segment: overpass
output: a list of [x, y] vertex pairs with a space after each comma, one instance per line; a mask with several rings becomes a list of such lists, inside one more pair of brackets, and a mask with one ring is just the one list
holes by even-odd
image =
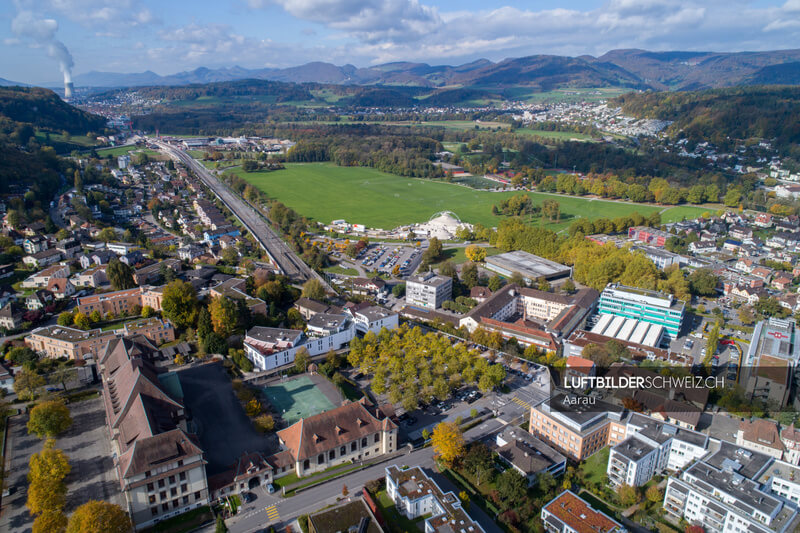
[[334, 292], [327, 282], [316, 272], [308, 266], [270, 226], [263, 216], [250, 204], [232, 191], [221, 181], [214, 176], [205, 167], [182, 150], [161, 141], [149, 139], [171, 157], [184, 165], [193, 172], [223, 203], [255, 238], [281, 273], [285, 275], [296, 283], [303, 283], [308, 280], [314, 278], [318, 279], [329, 293]]

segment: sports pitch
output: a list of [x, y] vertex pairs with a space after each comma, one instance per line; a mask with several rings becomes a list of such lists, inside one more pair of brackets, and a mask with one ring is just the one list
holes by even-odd
[[[445, 210], [454, 212], [462, 221], [496, 227], [504, 217], [492, 214], [492, 206], [502, 200], [519, 192], [493, 192], [477, 190], [441, 181], [407, 178], [364, 167], [341, 167], [328, 163], [286, 164], [285, 170], [247, 173], [238, 168], [231, 170], [266, 193], [269, 197], [279, 200], [302, 215], [323, 223], [341, 219], [375, 228], [391, 229], [401, 225], [428, 221], [434, 214]], [[586, 217], [592, 219], [604, 217], [613, 218], [637, 212], [646, 216], [657, 211], [662, 212], [662, 221], [667, 222], [698, 216], [710, 209], [690, 206], [670, 207], [530, 192], [533, 202], [540, 205], [545, 198], [558, 200], [563, 218], [559, 223], [545, 222], [545, 226], [558, 230], [566, 228], [575, 218]]]
[[277, 382], [269, 386], [264, 387], [264, 393], [276, 411], [290, 426], [299, 420], [334, 408], [335, 406], [308, 376], [301, 376], [282, 382]]

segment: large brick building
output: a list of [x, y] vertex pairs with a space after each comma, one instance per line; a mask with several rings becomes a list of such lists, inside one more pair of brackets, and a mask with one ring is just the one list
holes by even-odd
[[92, 295], [77, 299], [77, 309], [81, 312], [88, 315], [94, 311], [98, 311], [103, 315], [110, 313], [116, 315], [132, 313], [136, 307], [140, 308], [148, 306], [157, 311], [161, 310], [162, 293], [163, 287], [155, 287], [146, 286]]

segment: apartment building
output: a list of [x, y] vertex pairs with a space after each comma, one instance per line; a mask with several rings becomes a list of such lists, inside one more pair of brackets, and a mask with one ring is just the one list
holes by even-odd
[[663, 507], [668, 516], [676, 520], [684, 519], [690, 524], [702, 526], [706, 532], [759, 533], [781, 533], [795, 531], [799, 522], [796, 506], [789, 503], [758, 481], [770, 472], [774, 460], [768, 455], [746, 449], [725, 441], [720, 441], [718, 450], [688, 467], [678, 476], [669, 477]]
[[46, 288], [48, 285], [51, 279], [68, 278], [70, 275], [70, 269], [69, 265], [63, 264], [57, 264], [48, 267], [41, 271], [34, 274], [23, 280], [21, 284], [22, 288]]
[[243, 300], [251, 313], [267, 315], [267, 305], [263, 300], [250, 296], [244, 292], [246, 281], [240, 278], [231, 278], [216, 286], [210, 289], [209, 293], [213, 297], [219, 297], [224, 296], [234, 300]]
[[113, 331], [104, 331], [97, 329], [86, 331], [64, 326], [53, 325], [34, 329], [24, 340], [25, 344], [33, 350], [47, 357], [54, 358], [65, 357], [76, 360], [91, 358], [97, 358], [105, 348], [105, 345], [116, 336]]
[[674, 298], [673, 295], [660, 292], [623, 286], [618, 284], [610, 284], [601, 292], [598, 308], [599, 313], [634, 319], [640, 321], [663, 326], [667, 337], [673, 339], [677, 337], [683, 322], [685, 307], [685, 303]]
[[626, 426], [623, 418], [624, 410], [618, 406], [597, 400], [590, 404], [588, 398], [575, 394], [558, 393], [548, 400], [531, 408], [530, 421], [530, 433], [575, 461], [582, 461], [607, 445], [617, 443], [624, 439], [626, 434]]
[[627, 531], [622, 525], [604, 513], [595, 509], [588, 503], [569, 490], [565, 490], [542, 508], [541, 517], [545, 531], [552, 533], [622, 533]]
[[123, 332], [124, 336], [142, 335], [157, 345], [175, 341], [175, 329], [169, 320], [165, 320], [155, 317], [150, 317], [126, 323], [123, 327]]
[[145, 286], [135, 288], [85, 296], [77, 299], [77, 310], [87, 315], [96, 310], [103, 315], [110, 313], [117, 315], [133, 313], [134, 309], [148, 306], [157, 311], [161, 310], [162, 289]]
[[351, 402], [338, 407], [301, 420], [277, 433], [280, 443], [291, 455], [297, 476], [304, 476], [312, 474], [342, 463], [370, 459], [394, 452], [397, 448], [397, 425], [387, 417], [378, 409], [369, 409], [361, 402]]
[[431, 272], [427, 272], [413, 276], [406, 282], [406, 293], [405, 297], [407, 305], [417, 306], [429, 309], [438, 309], [444, 301], [452, 299], [452, 278], [437, 275]]
[[777, 459], [783, 458], [785, 449], [776, 423], [772, 421], [763, 419], [754, 419], [750, 420], [741, 420], [736, 436], [736, 444], [755, 451], [769, 455]]
[[[794, 380], [794, 370], [800, 363], [800, 343], [797, 338], [798, 334], [797, 326], [794, 320], [788, 319], [769, 318], [756, 324], [751, 339], [749, 348], [742, 361], [739, 382], [749, 397], [771, 402], [778, 407], [786, 406], [790, 403], [792, 388], [797, 388], [800, 382]], [[800, 405], [800, 401], [795, 398], [795, 404]]]
[[173, 396], [177, 388], [164, 385], [171, 379], [177, 379], [174, 373], [158, 373], [154, 364], [152, 346], [120, 338], [109, 342], [99, 361], [107, 423], [115, 459], [115, 467], [122, 492], [126, 499], [128, 512], [137, 530], [149, 527], [161, 521], [209, 503], [209, 494], [203, 452], [196, 437], [188, 432], [181, 398]]
[[634, 412], [628, 419], [625, 429], [626, 439], [611, 447], [607, 471], [610, 483], [614, 486], [624, 485], [642, 486], [655, 475], [668, 471], [677, 471], [706, 454], [710, 439], [706, 435], [678, 427]]
[[548, 473], [556, 477], [566, 471], [566, 457], [529, 433], [517, 427], [506, 427], [495, 436], [496, 451], [500, 459], [516, 470], [527, 479], [529, 487], [533, 485], [541, 473]]
[[452, 492], [444, 492], [420, 467], [402, 468], [396, 465], [385, 468], [386, 491], [400, 513], [413, 520], [426, 515], [430, 515], [425, 521], [424, 533], [452, 533], [456, 532], [471, 533], [484, 533], [483, 529], [477, 522], [472, 519], [462, 507], [460, 499]]
[[344, 311], [353, 319], [357, 333], [364, 334], [370, 331], [376, 334], [383, 328], [390, 329], [396, 329], [399, 324], [399, 315], [385, 308], [369, 304], [367, 301], [359, 304], [345, 304]]

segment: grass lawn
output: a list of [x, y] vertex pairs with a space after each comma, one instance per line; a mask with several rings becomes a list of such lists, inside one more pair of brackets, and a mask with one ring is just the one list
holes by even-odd
[[354, 276], [358, 276], [358, 271], [353, 268], [348, 268], [342, 267], [338, 265], [334, 265], [324, 269], [325, 271], [330, 273], [343, 275]]
[[[442, 258], [436, 265], [445, 261], [450, 261], [455, 264], [465, 263], [467, 260], [465, 253], [465, 247], [460, 247], [456, 248], [444, 248], [442, 251]], [[486, 247], [487, 257], [502, 253], [502, 251], [493, 247]]]
[[[246, 173], [240, 169], [230, 170], [303, 215], [323, 223], [341, 219], [375, 228], [390, 229], [401, 225], [427, 221], [436, 213], [446, 210], [453, 211], [462, 221], [496, 227], [502, 218], [491, 213], [492, 206], [519, 192], [491, 192], [474, 190], [440, 181], [406, 178], [363, 167], [341, 167], [328, 163], [287, 164], [285, 170], [270, 172], [258, 172]], [[527, 193], [538, 205], [545, 199], [558, 199], [563, 217], [559, 223], [545, 223], [548, 227], [558, 230], [564, 229], [577, 217], [597, 218], [604, 217], [612, 218], [637, 212], [646, 216], [653, 212], [665, 210], [663, 206], [618, 202], [531, 192]], [[671, 209], [682, 209], [681, 214], [691, 207], [669, 208], [663, 216], [669, 216]], [[706, 209], [695, 208], [698, 215]]]
[[109, 148], [97, 149], [96, 151], [99, 157], [106, 157], [110, 156], [115, 157], [133, 152], [142, 152], [151, 155], [159, 155], [159, 152], [146, 148], [140, 148], [135, 145], [125, 145]]
[[566, 141], [574, 140], [583, 141], [593, 141], [593, 136], [577, 132], [541, 130], [530, 128], [521, 128], [514, 131], [517, 133], [528, 136], [537, 136], [545, 138]]
[[610, 451], [610, 447], [605, 447], [588, 458], [585, 461], [582, 468], [586, 474], [586, 481], [600, 484], [606, 474]]

